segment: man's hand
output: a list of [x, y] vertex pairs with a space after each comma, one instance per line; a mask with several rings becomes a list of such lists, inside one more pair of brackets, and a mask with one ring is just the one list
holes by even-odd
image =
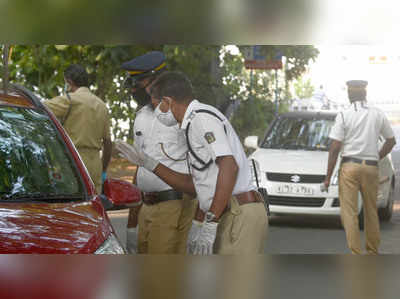
[[213, 247], [215, 240], [217, 231], [218, 223], [212, 222], [203, 222], [200, 226], [197, 235], [194, 239], [190, 240], [188, 245], [189, 253], [196, 255], [209, 255], [213, 254]]
[[330, 185], [330, 178], [325, 178], [324, 182], [321, 185], [321, 192], [328, 192], [328, 189]]
[[135, 165], [143, 167], [152, 172], [156, 167], [159, 163], [159, 161], [157, 161], [152, 158], [136, 147], [135, 145], [133, 146], [123, 141], [119, 140], [115, 141], [117, 151], [119, 151], [121, 156], [123, 157]]
[[104, 170], [102, 173], [102, 184], [104, 184], [104, 183], [107, 178], [107, 174]]
[[202, 224], [202, 222], [195, 220], [192, 221], [192, 226], [190, 230], [188, 235], [187, 246], [187, 250], [188, 254], [194, 254], [194, 251], [195, 241], [198, 238]]

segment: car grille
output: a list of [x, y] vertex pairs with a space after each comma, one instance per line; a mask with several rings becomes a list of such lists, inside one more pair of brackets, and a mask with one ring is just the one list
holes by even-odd
[[[290, 173], [278, 173], [268, 172], [267, 171], [266, 176], [269, 181], [281, 182], [298, 183], [312, 183], [319, 184], [323, 182], [325, 178], [325, 175], [305, 175]], [[297, 176], [299, 177], [299, 181], [293, 181], [293, 176]]]
[[340, 207], [340, 205], [339, 198], [334, 198], [334, 200], [332, 204], [332, 207]]
[[325, 198], [309, 198], [297, 197], [275, 196], [269, 196], [268, 198], [271, 205], [291, 206], [302, 207], [320, 207], [324, 206]]

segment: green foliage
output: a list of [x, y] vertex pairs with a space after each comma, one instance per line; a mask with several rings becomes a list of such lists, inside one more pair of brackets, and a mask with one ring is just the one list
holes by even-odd
[[252, 135], [256, 135], [260, 138], [262, 138], [266, 129], [272, 120], [274, 116], [274, 106], [272, 102], [264, 99], [257, 99], [251, 100], [244, 101], [235, 114], [231, 121], [231, 122], [239, 136], [242, 141], [243, 141], [245, 137]]
[[[196, 98], [205, 103], [221, 108], [226, 107], [233, 100], [244, 101], [232, 119], [234, 126], [242, 138], [250, 134], [261, 136], [272, 116], [274, 108], [272, 102], [274, 98], [274, 77], [272, 72], [266, 71], [254, 71], [251, 79], [249, 71], [244, 69], [242, 55], [232, 55], [225, 46], [181, 45], [153, 45], [149, 46], [137, 45], [14, 45], [12, 51], [11, 59], [9, 64], [10, 80], [23, 85], [33, 90], [43, 98], [51, 98], [61, 93], [64, 85], [63, 72], [67, 66], [73, 63], [85, 65], [90, 76], [91, 88], [96, 94], [106, 102], [110, 110], [113, 125], [112, 133], [115, 138], [126, 137], [132, 141], [132, 131], [135, 114], [134, 104], [127, 91], [120, 88], [126, 74], [120, 67], [123, 62], [152, 50], [162, 50], [166, 54], [168, 69], [181, 71], [187, 74], [191, 80], [195, 89]], [[285, 80], [293, 80], [303, 73], [308, 63], [318, 55], [318, 50], [311, 46], [263, 46], [264, 55], [274, 55], [278, 49], [287, 59]], [[243, 50], [242, 46], [238, 47]]]
[[298, 98], [302, 99], [311, 98], [314, 92], [314, 87], [311, 83], [311, 80], [309, 79], [305, 80], [304, 78], [297, 79], [294, 83], [295, 92]]

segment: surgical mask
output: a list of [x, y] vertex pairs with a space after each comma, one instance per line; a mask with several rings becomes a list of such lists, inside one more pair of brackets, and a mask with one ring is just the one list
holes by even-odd
[[158, 120], [164, 125], [168, 127], [170, 127], [174, 126], [178, 124], [178, 122], [171, 111], [170, 106], [167, 112], [162, 112], [160, 109], [161, 102], [156, 108], [154, 112]]
[[133, 96], [135, 101], [136, 101], [139, 106], [144, 106], [150, 103], [151, 103], [151, 96], [147, 93], [145, 89], [141, 88], [140, 89], [136, 89], [136, 91], [131, 93]]

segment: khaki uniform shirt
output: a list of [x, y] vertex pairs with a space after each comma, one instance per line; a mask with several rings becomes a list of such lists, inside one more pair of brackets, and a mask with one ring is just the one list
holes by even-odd
[[71, 103], [66, 96], [59, 96], [52, 99], [44, 101], [44, 104], [49, 107], [58, 119], [59, 121], [63, 121], [68, 111], [70, 105], [72, 106], [68, 117], [63, 125], [64, 129], [66, 130], [72, 141], [77, 148], [84, 148], [101, 150], [103, 145], [103, 139], [110, 139], [110, 121], [107, 107], [103, 101], [95, 95], [86, 87], [80, 87], [74, 92], [69, 93], [71, 99]]
[[[59, 96], [52, 99], [44, 101], [44, 104], [53, 112], [60, 122], [65, 121], [63, 126], [77, 149], [96, 187], [97, 193], [101, 192], [101, 180], [102, 164], [99, 152], [102, 148], [104, 139], [110, 139], [110, 124], [109, 115], [107, 107], [103, 101], [92, 93], [87, 87], [80, 87], [74, 92], [69, 93], [71, 100], [68, 99], [67, 96]], [[68, 117], [67, 115], [70, 105], [71, 107]]]

